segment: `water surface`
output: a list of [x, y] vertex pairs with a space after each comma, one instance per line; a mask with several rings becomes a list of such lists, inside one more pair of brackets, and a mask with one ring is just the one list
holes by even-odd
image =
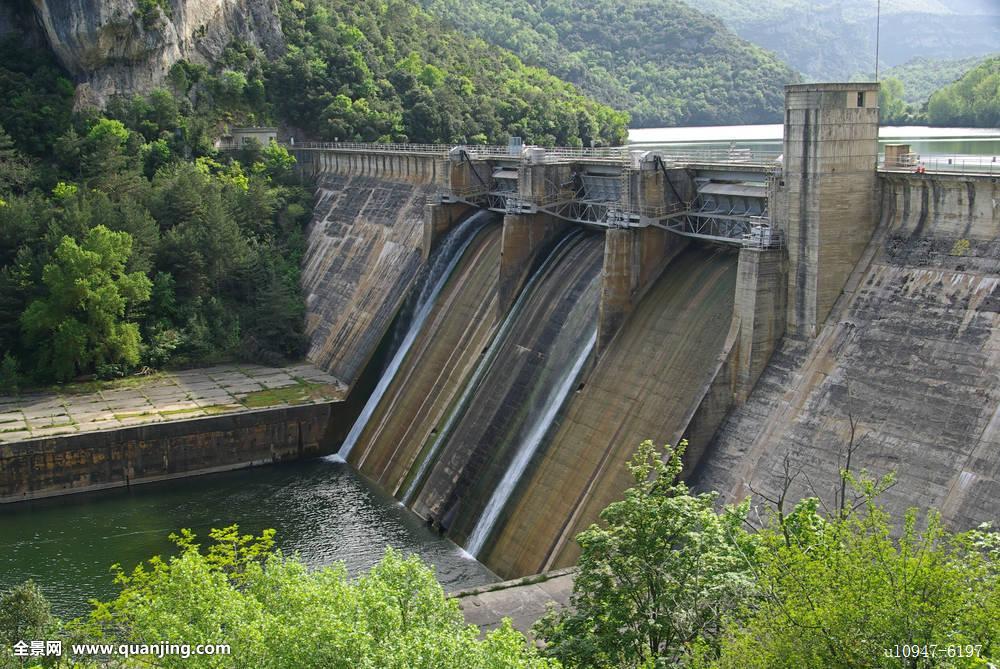
[[[639, 148], [648, 149], [664, 146], [706, 149], [726, 148], [732, 143], [757, 150], [770, 151], [781, 151], [783, 124], [763, 124], [759, 125], [684, 127], [672, 128], [642, 128], [629, 130], [629, 143]], [[882, 126], [879, 133], [880, 150], [887, 143], [906, 143], [911, 145], [913, 152], [925, 155], [970, 156], [1000, 156], [1000, 129], [966, 128], [946, 128], [922, 126]]]
[[204, 539], [211, 528], [238, 523], [242, 532], [258, 533], [265, 528], [277, 529], [277, 545], [287, 553], [297, 552], [309, 566], [320, 566], [343, 560], [352, 576], [369, 569], [381, 558], [387, 546], [418, 555], [436, 568], [438, 579], [447, 591], [494, 582], [497, 578], [450, 541], [426, 529], [420, 519], [343, 463], [326, 460], [315, 460], [137, 486], [132, 488], [81, 494], [0, 507], [0, 591], [31, 577], [38, 582], [59, 616], [70, 616], [86, 612], [89, 598], [111, 598], [116, 592], [108, 568], [115, 561], [128, 568], [153, 555], [173, 552], [167, 536], [181, 528], [190, 528]]

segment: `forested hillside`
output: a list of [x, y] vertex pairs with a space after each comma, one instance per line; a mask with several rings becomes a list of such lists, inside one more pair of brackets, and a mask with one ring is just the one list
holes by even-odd
[[[296, 182], [290, 169], [295, 160], [277, 145], [251, 148], [232, 161], [214, 155], [211, 146], [217, 116], [249, 116], [256, 101], [253, 92], [236, 93], [228, 78], [200, 72], [198, 84], [185, 84], [202, 95], [200, 109], [168, 90], [116, 101], [103, 113], [72, 113], [73, 85], [47, 52], [8, 41], [0, 52], [0, 166], [0, 388], [7, 392], [19, 386], [72, 379], [83, 373], [115, 378], [144, 367], [210, 361], [233, 356], [276, 362], [301, 355], [303, 306], [298, 287], [298, 267], [303, 245], [302, 228], [311, 206], [311, 193]], [[179, 67], [176, 79], [190, 77], [191, 68]]]
[[[275, 363], [302, 355], [304, 306], [298, 285], [304, 230], [312, 204], [310, 188], [293, 174], [294, 159], [279, 145], [252, 146], [236, 155], [216, 152], [213, 141], [231, 125], [280, 123], [319, 139], [437, 142], [505, 142], [510, 134], [541, 144], [612, 144], [625, 140], [627, 116], [595, 101], [541, 69], [526, 67], [512, 54], [446, 30], [418, 7], [404, 0], [346, 2], [341, 0], [280, 0], [286, 47], [282, 56], [269, 61], [257, 47], [234, 41], [213, 64], [176, 61], [162, 87], [129, 97], [112, 97], [105, 108], [74, 111], [74, 82], [40, 40], [11, 35], [0, 44], [0, 240], [0, 389], [89, 376], [112, 377], [175, 364], [202, 364], [233, 357]], [[143, 14], [132, 19], [150, 25], [167, 21], [163, 3], [147, 3]]]
[[954, 60], [947, 60], [924, 57], [915, 58], [901, 65], [889, 68], [880, 73], [880, 78], [897, 78], [902, 86], [902, 98], [906, 103], [919, 106], [927, 103], [931, 95], [939, 89], [956, 81], [985, 60], [989, 56], [975, 56]]
[[1000, 57], [992, 57], [983, 62], [954, 83], [944, 87], [932, 95], [928, 103], [927, 115], [929, 124], [939, 126], [968, 126], [994, 128], [1000, 127]]
[[507, 135], [518, 135], [533, 143], [566, 145], [623, 143], [628, 118], [580, 94], [575, 88], [540, 69], [526, 66], [509, 52], [486, 44], [483, 40], [445, 28], [415, 4], [404, 0], [287, 0], [281, 3], [281, 16], [289, 52], [269, 70], [268, 91], [279, 117], [325, 139], [406, 140], [417, 142], [506, 142]]
[[[870, 78], [874, 72], [876, 2], [867, 0], [689, 0], [689, 4], [718, 17], [743, 38], [772, 51], [811, 81], [847, 80], [857, 74]], [[953, 59], [984, 55], [997, 50], [997, 27], [1000, 23], [1000, 5], [994, 0], [884, 0], [881, 4], [880, 62], [883, 68], [900, 65], [917, 57]]]
[[785, 84], [796, 78], [792, 71], [770, 54], [736, 37], [715, 18], [705, 15], [676, 0], [629, 0], [621, 3], [608, 0], [512, 0], [503, 4], [480, 0], [420, 0], [428, 10], [458, 26], [468, 37], [479, 36], [513, 51], [529, 64], [543, 66], [601, 101], [631, 114], [633, 127], [779, 122]]

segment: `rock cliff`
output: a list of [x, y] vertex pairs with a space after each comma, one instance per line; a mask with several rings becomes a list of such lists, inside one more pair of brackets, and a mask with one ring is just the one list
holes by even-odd
[[235, 39], [254, 45], [273, 55], [283, 48], [282, 32], [277, 12], [277, 0], [31, 0], [36, 18], [50, 46], [62, 64], [78, 80], [77, 104], [102, 104], [109, 96], [148, 90], [163, 81], [172, 66], [181, 59], [202, 63], [213, 63]]

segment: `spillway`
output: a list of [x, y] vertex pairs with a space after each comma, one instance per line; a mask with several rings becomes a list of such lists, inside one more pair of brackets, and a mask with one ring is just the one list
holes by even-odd
[[736, 253], [716, 249], [688, 248], [668, 266], [602, 356], [583, 388], [572, 396], [561, 424], [521, 483], [521, 493], [512, 500], [494, 539], [477, 556], [503, 577], [571, 564], [578, 554], [574, 536], [596, 520], [601, 509], [618, 498], [632, 483], [625, 465], [642, 439], [652, 439], [659, 444], [677, 440], [712, 379], [716, 361], [723, 349], [732, 314], [737, 264]]
[[490, 515], [499, 516], [537, 448], [552, 428], [568, 388], [589, 358], [596, 327], [603, 251], [603, 236], [576, 231], [555, 249], [532, 279], [463, 392], [467, 402], [459, 402], [443, 434], [438, 434], [411, 482], [414, 492], [409, 502], [418, 514], [438, 521], [457, 542], [465, 543], [485, 514], [486, 532], [493, 528]]
[[387, 490], [402, 497], [401, 484], [414, 465], [423, 444], [434, 436], [494, 333], [496, 322], [496, 302], [501, 230], [499, 224], [490, 222], [478, 230], [433, 306], [425, 325], [414, 341], [411, 350], [394, 377], [368, 422], [350, 459], [364, 474], [377, 481]]
[[438, 249], [434, 253], [420, 282], [411, 316], [405, 327], [399, 328], [406, 333], [395, 347], [388, 365], [348, 434], [339, 452], [339, 456], [344, 459], [348, 458], [388, 387], [392, 381], [434, 306], [435, 302], [478, 231], [493, 216], [490, 212], [480, 211], [469, 217], [446, 235]]

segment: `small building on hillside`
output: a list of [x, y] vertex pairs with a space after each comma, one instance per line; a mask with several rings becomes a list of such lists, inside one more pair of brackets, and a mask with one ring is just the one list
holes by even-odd
[[272, 140], [277, 142], [278, 134], [278, 129], [275, 127], [234, 127], [227, 133], [222, 135], [215, 143], [215, 148], [221, 150], [238, 150], [242, 148], [253, 141], [257, 142], [262, 146], [267, 146]]

